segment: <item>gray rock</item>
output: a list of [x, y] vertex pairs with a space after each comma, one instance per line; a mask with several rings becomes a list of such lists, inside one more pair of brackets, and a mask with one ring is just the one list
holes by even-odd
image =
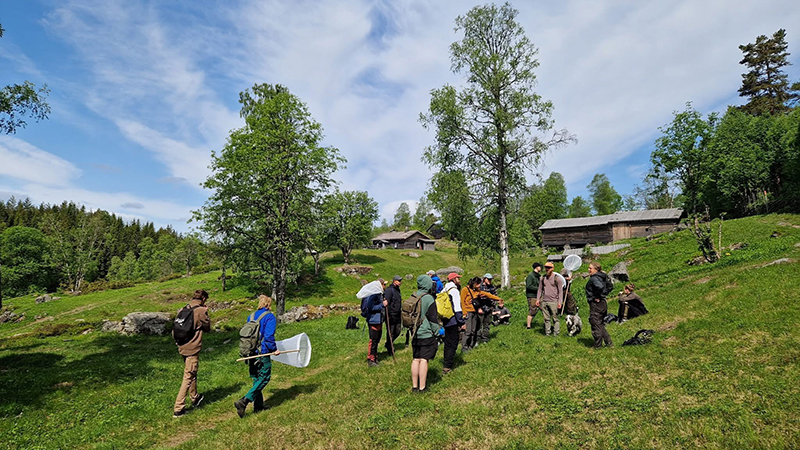
[[408, 274], [404, 276], [405, 280], [409, 280], [409, 281], [415, 278], [414, 277], [412, 274]]
[[5, 323], [14, 323], [22, 321], [24, 318], [24, 313], [20, 314], [15, 313], [9, 310], [6, 310], [0, 314], [0, 324]]
[[308, 318], [308, 308], [305, 306], [296, 306], [298, 307], [293, 307], [280, 316], [280, 321], [283, 323], [290, 323], [304, 320]]
[[449, 266], [451, 267], [442, 268], [437, 270], [436, 273], [443, 282], [447, 282], [447, 277], [450, 273], [454, 272], [460, 275], [463, 275], [464, 271], [463, 269], [457, 266]]
[[102, 325], [101, 330], [103, 332], [122, 332], [123, 327], [121, 321], [111, 321], [105, 320]]
[[54, 299], [51, 295], [47, 294], [43, 294], [45, 295], [40, 296], [35, 299], [35, 303], [38, 304], [49, 302], [53, 300]]
[[627, 269], [628, 263], [623, 261], [616, 264], [608, 274], [614, 281], [625, 282], [631, 281]]
[[413, 252], [409, 252], [407, 253], [402, 253], [403, 256], [406, 256], [414, 258], [418, 258], [421, 256], [417, 253]]
[[130, 335], [134, 334], [147, 335], [163, 335], [167, 334], [167, 325], [170, 321], [169, 314], [161, 312], [135, 312], [129, 314], [122, 319], [122, 333]]

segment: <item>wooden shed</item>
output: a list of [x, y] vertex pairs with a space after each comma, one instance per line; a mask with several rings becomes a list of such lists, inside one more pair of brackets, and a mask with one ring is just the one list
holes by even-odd
[[619, 212], [609, 215], [580, 218], [547, 220], [541, 227], [543, 246], [561, 248], [565, 246], [578, 247], [599, 243], [609, 243], [617, 240], [636, 237], [642, 237], [672, 230], [677, 226], [684, 212], [680, 208], [623, 212]]
[[415, 249], [427, 251], [431, 251], [435, 250], [435, 241], [417, 230], [403, 231], [405, 232], [392, 231], [381, 234], [372, 239], [374, 248], [384, 249], [388, 248], [401, 249]]

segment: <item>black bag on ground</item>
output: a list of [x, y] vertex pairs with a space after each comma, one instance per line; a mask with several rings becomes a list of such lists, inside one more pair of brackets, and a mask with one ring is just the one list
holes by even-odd
[[358, 321], [359, 321], [358, 317], [354, 316], [350, 316], [347, 318], [346, 329], [358, 329]]
[[627, 340], [623, 344], [623, 346], [634, 345], [643, 345], [651, 342], [653, 336], [655, 332], [652, 330], [642, 329], [637, 332], [635, 336]]
[[609, 324], [618, 320], [618, 317], [615, 315], [610, 313], [606, 315], [603, 320], [605, 324]]
[[190, 308], [188, 304], [179, 311], [173, 322], [173, 337], [177, 345], [183, 345], [191, 341], [195, 334], [194, 319], [193, 320], [194, 310], [197, 306]]

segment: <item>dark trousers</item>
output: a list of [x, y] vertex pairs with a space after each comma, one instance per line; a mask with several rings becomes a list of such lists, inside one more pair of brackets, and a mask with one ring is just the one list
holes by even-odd
[[462, 340], [462, 350], [467, 349], [474, 347], [477, 342], [477, 339], [479, 327], [478, 317], [479, 315], [475, 312], [468, 312], [466, 320], [466, 330], [464, 334]]
[[460, 336], [459, 325], [455, 325], [453, 326], [445, 327], [444, 344], [444, 355], [443, 368], [453, 369], [453, 361], [458, 345]]
[[604, 299], [599, 302], [592, 301], [590, 304], [590, 311], [589, 320], [591, 327], [592, 335], [594, 339], [594, 348], [601, 348], [604, 341], [608, 347], [612, 344], [611, 338], [606, 329], [604, 319], [607, 313], [607, 303]]
[[478, 318], [479, 326], [478, 338], [481, 343], [487, 343], [489, 340], [490, 330], [490, 326], [492, 321], [492, 317], [491, 313], [476, 314]]
[[618, 320], [629, 319], [633, 318], [638, 317], [647, 313], [647, 311], [643, 304], [639, 302], [620, 302], [618, 313]]
[[374, 324], [369, 324], [369, 337], [368, 352], [367, 361], [377, 361], [377, 357], [378, 345], [381, 339], [382, 335], [382, 325], [380, 324], [372, 325]]
[[385, 347], [390, 354], [392, 353], [392, 344], [402, 332], [402, 326], [400, 316], [396, 319], [389, 318], [389, 324], [386, 328], [387, 332], [385, 343]]
[[254, 384], [245, 396], [249, 401], [253, 402], [255, 411], [259, 411], [263, 409], [263, 401], [262, 390], [264, 389], [271, 379], [271, 368], [272, 366], [270, 357], [266, 357], [255, 360], [250, 360], [249, 369], [250, 376]]

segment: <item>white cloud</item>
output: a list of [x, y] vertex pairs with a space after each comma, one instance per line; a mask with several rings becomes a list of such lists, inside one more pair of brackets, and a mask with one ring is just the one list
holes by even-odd
[[18, 138], [0, 135], [0, 175], [50, 186], [66, 186], [82, 175], [82, 171], [71, 163], [53, 154], [44, 151]]

